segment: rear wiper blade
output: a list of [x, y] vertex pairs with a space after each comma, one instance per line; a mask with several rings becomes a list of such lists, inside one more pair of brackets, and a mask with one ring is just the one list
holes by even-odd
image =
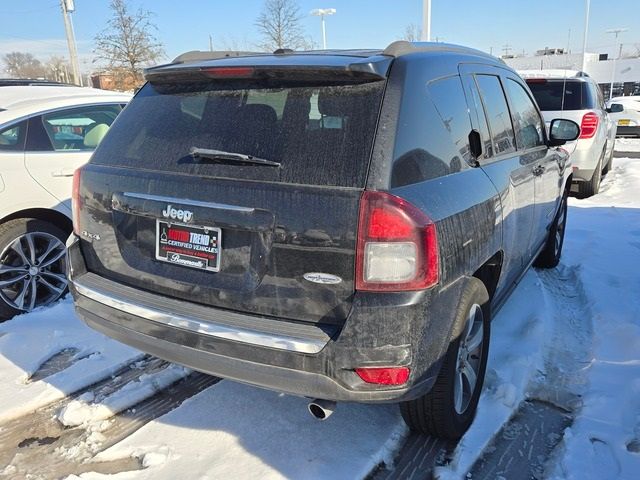
[[230, 163], [247, 164], [278, 167], [282, 165], [278, 162], [260, 158], [255, 156], [238, 153], [222, 151], [218, 150], [193, 147], [190, 150], [190, 155], [195, 159], [207, 159], [221, 162], [222, 163]]

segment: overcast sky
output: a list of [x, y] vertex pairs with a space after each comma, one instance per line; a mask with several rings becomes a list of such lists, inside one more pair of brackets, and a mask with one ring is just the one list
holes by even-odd
[[[432, 37], [443, 41], [471, 46], [498, 55], [503, 53], [506, 44], [512, 53], [532, 52], [545, 47], [567, 47], [576, 52], [581, 51], [586, 0], [432, 0]], [[129, 0], [132, 7], [141, 7], [154, 13], [160, 41], [164, 44], [168, 60], [187, 50], [208, 49], [211, 34], [216, 49], [235, 47], [253, 49], [260, 39], [254, 24], [263, 4], [263, 0]], [[312, 8], [337, 8], [337, 14], [327, 19], [328, 48], [384, 47], [402, 36], [408, 24], [421, 24], [422, 0], [299, 0], [305, 34], [321, 46], [320, 18], [307, 15]], [[59, 0], [0, 0], [0, 54], [16, 51], [29, 52], [44, 60], [53, 55], [68, 55]], [[605, 33], [605, 29], [623, 27], [630, 29], [619, 37], [626, 51], [631, 52], [640, 47], [640, 0], [592, 0], [588, 44], [590, 51], [611, 52], [615, 50], [613, 36]], [[93, 68], [91, 52], [95, 35], [104, 28], [110, 15], [108, 0], [75, 0], [76, 8], [73, 18], [82, 70], [89, 71]]]

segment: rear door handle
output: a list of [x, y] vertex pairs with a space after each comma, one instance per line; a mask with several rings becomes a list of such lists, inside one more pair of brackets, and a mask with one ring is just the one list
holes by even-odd
[[52, 177], [72, 177], [74, 174], [75, 169], [61, 169], [63, 170], [55, 171], [51, 173]]
[[533, 168], [533, 174], [536, 176], [540, 176], [544, 173], [545, 169], [545, 167], [541, 165], [539, 165]]

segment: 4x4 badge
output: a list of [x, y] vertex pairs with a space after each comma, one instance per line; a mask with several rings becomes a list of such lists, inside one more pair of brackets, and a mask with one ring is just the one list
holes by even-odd
[[166, 208], [166, 209], [162, 211], [162, 215], [166, 218], [175, 219], [182, 221], [186, 223], [192, 220], [193, 214], [190, 210], [175, 209], [170, 203]]

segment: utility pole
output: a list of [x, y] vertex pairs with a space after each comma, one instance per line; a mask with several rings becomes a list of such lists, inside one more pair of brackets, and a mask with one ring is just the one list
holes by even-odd
[[502, 56], [507, 57], [510, 53], [510, 51], [512, 48], [508, 43], [504, 45], [502, 49], [504, 53], [504, 55]]
[[212, 53], [213, 50], [213, 45], [212, 36], [213, 35], [209, 34], [209, 48]]
[[423, 0], [423, 18], [421, 34], [421, 41], [427, 41], [427, 42], [431, 41], [431, 0]]
[[68, 45], [71, 66], [75, 84], [82, 86], [82, 80], [80, 73], [75, 37], [72, 23], [70, 15], [75, 9], [73, 0], [60, 0], [63, 16], [67, 41]]
[[587, 47], [588, 29], [589, 22], [590, 6], [590, 0], [586, 0], [585, 24], [584, 29], [583, 39], [582, 60], [582, 66], [581, 71], [586, 72], [586, 51]]
[[[610, 91], [609, 100], [611, 100], [613, 96], [613, 89], [615, 77], [616, 62], [616, 58], [614, 55], [613, 61], [612, 74], [610, 86]], [[606, 33], [613, 34], [615, 35], [615, 41], [617, 47], [618, 39], [618, 35], [629, 30], [626, 28], [619, 28], [613, 29], [606, 30]], [[621, 57], [622, 45], [620, 47], [617, 58]]]

